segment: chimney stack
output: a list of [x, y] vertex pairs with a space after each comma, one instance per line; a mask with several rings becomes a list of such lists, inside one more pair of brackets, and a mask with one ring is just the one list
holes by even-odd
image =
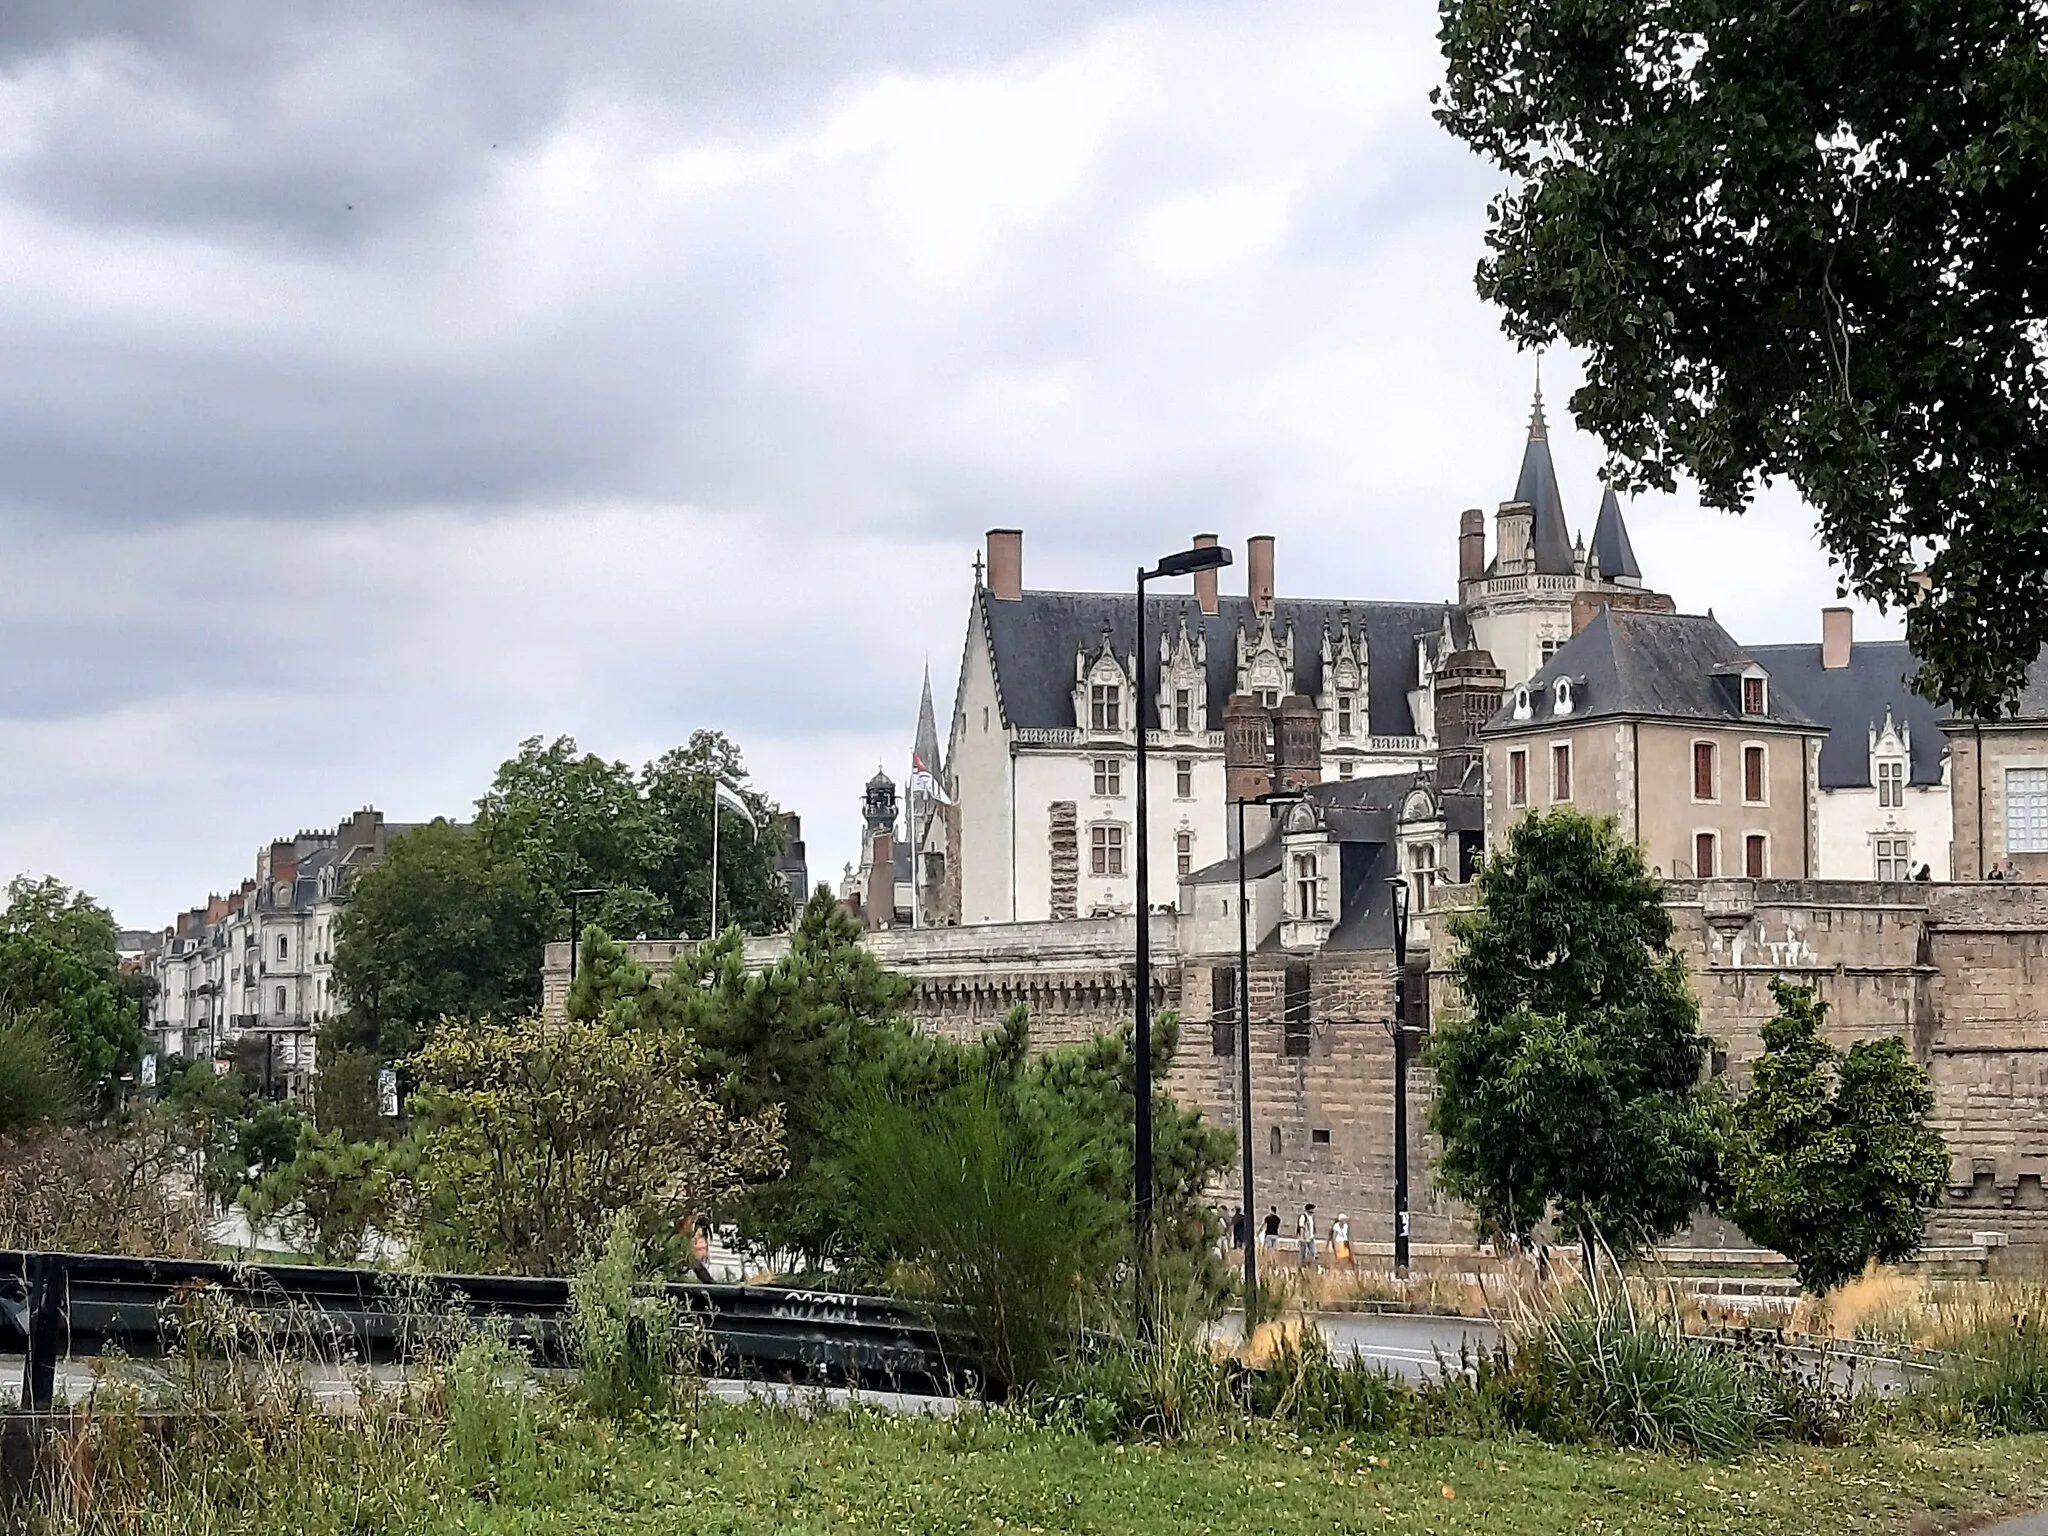
[[1022, 548], [1023, 532], [1019, 529], [990, 529], [986, 536], [989, 591], [995, 599], [1007, 601], [1021, 600], [1022, 592]]
[[1247, 539], [1248, 596], [1254, 612], [1264, 616], [1272, 611], [1274, 594], [1274, 535], [1256, 535]]
[[[1196, 572], [1193, 578], [1195, 593], [1201, 612], [1206, 615], [1215, 616], [1219, 610], [1218, 570], [1212, 569]], [[1219, 541], [1218, 536], [1212, 533], [1194, 535], [1193, 547], [1206, 549], [1216, 547]]]
[[1850, 665], [1853, 647], [1853, 611], [1850, 607], [1827, 607], [1822, 610], [1822, 665], [1825, 670], [1842, 670]]
[[1472, 507], [1461, 514], [1459, 530], [1459, 579], [1461, 583], [1478, 581], [1483, 578], [1485, 566], [1485, 518], [1482, 509]]

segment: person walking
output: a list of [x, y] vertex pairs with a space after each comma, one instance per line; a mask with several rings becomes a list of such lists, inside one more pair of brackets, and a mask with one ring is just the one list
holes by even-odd
[[1276, 1207], [1271, 1207], [1262, 1225], [1262, 1247], [1270, 1254], [1277, 1250], [1281, 1224]]
[[1354, 1263], [1349, 1229], [1348, 1213], [1340, 1213], [1330, 1226], [1329, 1237], [1334, 1262], [1339, 1268], [1350, 1269]]
[[1230, 1245], [1233, 1251], [1240, 1251], [1245, 1247], [1247, 1239], [1247, 1218], [1243, 1208], [1234, 1208], [1229, 1223]]
[[1297, 1225], [1298, 1249], [1298, 1268], [1318, 1267], [1317, 1226], [1313, 1202], [1305, 1205]]

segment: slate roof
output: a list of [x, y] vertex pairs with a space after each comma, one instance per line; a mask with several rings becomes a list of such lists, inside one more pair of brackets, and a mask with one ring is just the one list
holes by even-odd
[[1750, 654], [1771, 674], [1773, 681], [1830, 730], [1819, 755], [1818, 776], [1822, 789], [1870, 787], [1869, 732], [1881, 726], [1888, 708], [1896, 722], [1911, 730], [1910, 784], [1938, 785], [1946, 741], [1944, 731], [1951, 712], [1915, 694], [1910, 684], [1918, 665], [1904, 641], [1854, 643], [1848, 667], [1830, 670], [1821, 666], [1822, 648], [1818, 643], [1753, 647]]
[[1641, 574], [1614, 489], [1605, 487], [1592, 541], [1592, 549], [1602, 579], [1611, 582], [1621, 579], [1641, 580]]
[[[1551, 728], [1606, 717], [1640, 717], [1735, 724], [1753, 721], [1767, 725], [1813, 728], [1821, 724], [1787, 691], [1771, 685], [1766, 691], [1767, 712], [1761, 717], [1744, 716], [1740, 708], [1738, 670], [1754, 659], [1710, 616], [1623, 612], [1607, 608], [1558, 652], [1527, 684], [1533, 714], [1525, 720], [1514, 718], [1515, 690], [1511, 690], [1482, 733], [1492, 735]], [[1572, 679], [1573, 702], [1569, 714], [1557, 716], [1554, 684], [1561, 676]]]
[[1528, 440], [1513, 499], [1531, 506], [1531, 545], [1538, 574], [1571, 575], [1575, 571], [1572, 542], [1563, 510], [1556, 472], [1550, 452], [1539, 390], [1534, 406]]
[[[1136, 648], [1136, 594], [1026, 591], [1017, 600], [998, 600], [982, 592], [999, 691], [1008, 724], [1025, 728], [1075, 728], [1073, 700], [1077, 651], [1097, 651], [1107, 628], [1116, 656], [1126, 660]], [[1367, 645], [1369, 733], [1402, 736], [1416, 734], [1407, 694], [1420, 682], [1416, 639], [1439, 634], [1452, 609], [1450, 604], [1281, 598], [1274, 599], [1275, 636], [1283, 639], [1290, 624], [1295, 632], [1295, 689], [1313, 696], [1322, 689], [1321, 647], [1325, 627], [1337, 634], [1346, 612]], [[1209, 728], [1222, 728], [1224, 707], [1236, 680], [1236, 632], [1256, 633], [1259, 620], [1246, 596], [1221, 596], [1217, 615], [1204, 615], [1191, 593], [1147, 596], [1148, 644], [1156, 647], [1160, 635], [1176, 636], [1184, 615], [1192, 641], [1198, 633], [1206, 636]], [[1145, 727], [1160, 728], [1156, 695], [1143, 701]]]

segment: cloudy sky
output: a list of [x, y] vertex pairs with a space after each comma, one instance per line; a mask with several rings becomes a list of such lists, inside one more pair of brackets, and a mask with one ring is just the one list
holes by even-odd
[[[946, 713], [981, 531], [1023, 525], [1030, 585], [1109, 585], [1197, 530], [1277, 534], [1280, 588], [1308, 596], [1447, 596], [1457, 511], [1510, 493], [1533, 373], [1471, 291], [1492, 176], [1431, 124], [1435, 14], [1429, 0], [1133, 0], [8, 0], [0, 26], [0, 864], [81, 883], [145, 926], [244, 876], [259, 842], [373, 803], [399, 819], [463, 813], [522, 736], [559, 733], [636, 763], [706, 725], [737, 737], [761, 786], [805, 818], [814, 876], [834, 877], [856, 843], [858, 787], [878, 761], [902, 764], [927, 661]], [[1633, 505], [1634, 542], [1650, 579], [1752, 641], [1810, 638], [1835, 584], [1796, 502], [1775, 499], [1737, 523], [1677, 496]], [[1568, 513], [1590, 524], [1600, 447], [1562, 422], [1572, 359], [1544, 365]]]

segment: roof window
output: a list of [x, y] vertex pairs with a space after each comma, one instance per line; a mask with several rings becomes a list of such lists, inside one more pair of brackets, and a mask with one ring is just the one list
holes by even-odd
[[1571, 681], [1568, 677], [1559, 677], [1554, 684], [1553, 714], [1560, 716], [1570, 715], [1573, 708], [1573, 691]]
[[1518, 720], [1531, 719], [1532, 713], [1530, 694], [1527, 685], [1517, 687], [1514, 698], [1513, 717]]

